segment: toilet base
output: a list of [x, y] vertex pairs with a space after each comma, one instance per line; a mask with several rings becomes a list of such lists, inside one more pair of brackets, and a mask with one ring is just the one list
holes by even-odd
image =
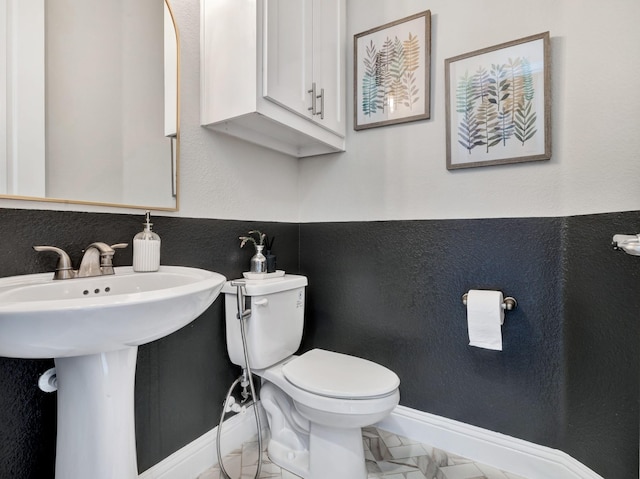
[[281, 467], [305, 479], [363, 479], [367, 477], [361, 431], [360, 427], [343, 428], [311, 422], [300, 415], [290, 397], [277, 387], [269, 382], [263, 382], [261, 390], [261, 404], [266, 412], [270, 430], [270, 438], [267, 450], [271, 461]]
[[285, 469], [305, 479], [366, 479], [367, 475], [362, 440], [361, 428], [347, 429], [340, 429], [328, 427], [317, 424], [311, 424], [309, 451], [294, 451], [285, 447], [276, 440], [271, 439], [268, 446], [268, 453], [272, 462]]
[[268, 444], [267, 450], [269, 458], [273, 463], [290, 472], [305, 479], [311, 477], [309, 474], [309, 451], [295, 451], [286, 447], [275, 439], [271, 438]]
[[311, 423], [310, 442], [310, 473], [307, 479], [367, 479], [367, 474], [365, 462], [361, 428], [342, 429], [324, 426], [316, 423]]

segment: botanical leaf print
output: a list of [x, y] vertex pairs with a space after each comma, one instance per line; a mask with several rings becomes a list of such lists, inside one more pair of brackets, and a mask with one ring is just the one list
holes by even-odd
[[378, 112], [386, 113], [402, 108], [412, 109], [415, 104], [420, 100], [420, 90], [415, 72], [420, 66], [420, 45], [417, 36], [409, 32], [407, 39], [403, 40], [397, 37], [386, 37], [382, 44], [377, 45], [371, 40], [365, 49], [365, 54], [362, 61], [364, 67], [361, 81], [362, 99], [360, 107], [363, 114], [369, 117]]
[[467, 72], [459, 81], [456, 93], [456, 110], [461, 116], [460, 122], [458, 128], [458, 143], [468, 150], [469, 154], [474, 147], [485, 143], [480, 124], [476, 113], [473, 108], [475, 97], [475, 93], [472, 79]]
[[456, 110], [458, 114], [457, 136], [458, 142], [469, 152], [479, 146], [483, 146], [487, 154], [493, 147], [504, 146], [514, 137], [523, 145], [536, 135], [537, 114], [534, 101], [535, 93], [532, 71], [530, 61], [525, 57], [509, 58], [505, 64], [492, 64], [489, 69], [481, 65], [472, 75], [467, 71], [457, 79], [456, 92]]

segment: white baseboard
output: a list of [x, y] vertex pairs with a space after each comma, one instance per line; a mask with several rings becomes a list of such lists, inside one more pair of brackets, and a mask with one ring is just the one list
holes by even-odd
[[[604, 479], [564, 452], [449, 419], [398, 405], [389, 417], [377, 424], [381, 429], [416, 440], [443, 450], [531, 479]], [[205, 434], [140, 475], [138, 479], [195, 479], [203, 472], [217, 463], [216, 442], [217, 427]], [[221, 451], [224, 456], [257, 434], [253, 409], [248, 409], [246, 413], [237, 415], [224, 422]], [[261, 418], [263, 427], [267, 424], [263, 414]]]
[[[214, 465], [218, 463], [216, 445], [218, 428], [216, 427], [180, 449], [162, 461], [139, 475], [137, 479], [195, 479], [202, 473]], [[253, 406], [249, 406], [244, 413], [237, 414], [224, 422], [221, 438], [221, 452], [223, 456], [240, 447], [242, 443], [257, 435]], [[265, 428], [267, 423], [264, 413], [260, 407], [262, 428]]]
[[456, 421], [402, 406], [398, 406], [389, 417], [377, 424], [381, 429], [419, 441], [449, 452], [531, 479], [604, 479], [599, 475], [564, 452]]

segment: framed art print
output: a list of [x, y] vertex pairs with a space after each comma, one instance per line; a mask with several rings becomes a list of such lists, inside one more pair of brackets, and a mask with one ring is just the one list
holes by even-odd
[[430, 118], [430, 60], [431, 38], [431, 11], [425, 11], [391, 23], [354, 35], [354, 129], [358, 130]]
[[551, 115], [549, 31], [451, 58], [445, 60], [446, 114], [447, 170], [551, 159]]

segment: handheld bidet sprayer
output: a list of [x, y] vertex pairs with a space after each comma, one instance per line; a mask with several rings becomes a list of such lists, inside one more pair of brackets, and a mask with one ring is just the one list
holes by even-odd
[[250, 371], [249, 361], [246, 347], [244, 347], [246, 343], [246, 334], [244, 330], [244, 320], [248, 319], [251, 315], [251, 308], [245, 308], [245, 296], [243, 289], [245, 285], [245, 281], [232, 281], [231, 285], [236, 287], [237, 309], [237, 319], [242, 323], [241, 325], [243, 342], [243, 347], [245, 362], [245, 368], [243, 369], [240, 384], [243, 389], [241, 393], [243, 404], [251, 395], [248, 391], [248, 386], [250, 386], [250, 381], [249, 377]]
[[237, 319], [240, 320], [247, 319], [251, 314], [251, 309], [245, 309], [245, 296], [243, 290], [245, 285], [245, 281], [232, 281], [231, 285], [236, 287], [237, 295], [236, 293], [237, 303]]

